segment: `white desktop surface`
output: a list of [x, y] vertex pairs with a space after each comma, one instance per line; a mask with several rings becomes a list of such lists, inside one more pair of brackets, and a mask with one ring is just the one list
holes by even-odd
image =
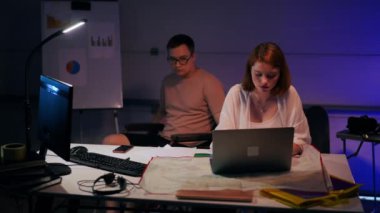
[[[181, 200], [176, 198], [174, 194], [148, 194], [142, 189], [134, 189], [128, 194], [117, 194], [106, 196], [98, 196], [88, 192], [81, 191], [78, 186], [78, 181], [83, 180], [94, 180], [100, 176], [109, 172], [102, 170], [96, 169], [64, 161], [60, 158], [55, 156], [49, 151], [46, 162], [61, 162], [71, 165], [72, 173], [62, 178], [62, 183], [42, 190], [38, 193], [47, 195], [78, 197], [132, 201], [147, 201], [175, 203], [183, 204], [200, 205], [205, 204], [219, 206], [233, 206], [245, 208], [280, 208], [289, 209], [289, 207], [274, 200], [259, 196], [253, 198], [252, 202], [237, 202], [215, 201], [187, 200]], [[152, 157], [159, 156], [169, 156], [173, 157], [192, 156], [196, 153], [210, 153], [210, 150], [190, 148], [168, 147], [135, 147], [126, 153], [122, 154], [111, 153], [116, 146], [110, 145], [74, 144], [72, 146], [86, 146], [90, 152], [96, 152], [121, 158], [126, 158], [130, 157], [131, 160], [146, 163], [150, 161]], [[323, 161], [329, 174], [348, 180], [354, 181], [345, 155], [341, 154], [322, 154]], [[347, 203], [337, 205], [333, 207], [325, 207], [319, 206], [310, 208], [313, 209], [331, 211], [364, 212], [360, 199], [356, 197], [349, 199]], [[128, 180], [134, 183], [138, 183], [141, 178], [123, 176]]]

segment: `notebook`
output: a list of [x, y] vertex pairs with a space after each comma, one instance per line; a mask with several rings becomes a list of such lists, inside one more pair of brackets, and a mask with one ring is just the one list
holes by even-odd
[[212, 170], [216, 174], [237, 174], [248, 173], [285, 171], [290, 170], [291, 164], [294, 129], [293, 127], [283, 127], [279, 128], [247, 129], [221, 130], [215, 130], [212, 132], [213, 138], [213, 150], [212, 157], [210, 161]]

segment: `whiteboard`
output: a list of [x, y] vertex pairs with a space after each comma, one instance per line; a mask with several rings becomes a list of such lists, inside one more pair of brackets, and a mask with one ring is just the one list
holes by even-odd
[[75, 22], [82, 19], [87, 19], [87, 23], [83, 26], [67, 34], [63, 34], [47, 43], [42, 47], [42, 73], [74, 85], [74, 92], [73, 109], [123, 108], [122, 79], [119, 22], [119, 9], [118, 2], [88, 2], [91, 6], [89, 10], [84, 10], [72, 9], [70, 1], [46, 1], [42, 3], [42, 33], [43, 39], [61, 29], [68, 24]]

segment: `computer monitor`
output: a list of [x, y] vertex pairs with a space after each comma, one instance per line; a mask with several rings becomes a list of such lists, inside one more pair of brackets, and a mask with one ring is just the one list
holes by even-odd
[[[71, 128], [73, 97], [73, 86], [69, 84], [41, 74], [40, 79], [39, 105], [38, 108], [38, 137], [40, 144], [39, 158], [44, 160], [48, 149], [52, 151], [67, 162], [70, 158]], [[62, 175], [68, 174], [72, 171], [69, 167], [63, 164], [48, 164], [48, 167], [55, 173]]]

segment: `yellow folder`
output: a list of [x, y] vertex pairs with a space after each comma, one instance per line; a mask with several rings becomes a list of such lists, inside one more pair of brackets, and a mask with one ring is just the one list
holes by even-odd
[[306, 191], [290, 189], [282, 188], [269, 188], [261, 190], [261, 194], [270, 198], [277, 200], [277, 201], [294, 208], [306, 208], [318, 205], [326, 206], [330, 206], [335, 205], [341, 202], [346, 198], [356, 196], [361, 185], [344, 180], [334, 176], [330, 176], [331, 181], [332, 185], [332, 190], [325, 192]]

